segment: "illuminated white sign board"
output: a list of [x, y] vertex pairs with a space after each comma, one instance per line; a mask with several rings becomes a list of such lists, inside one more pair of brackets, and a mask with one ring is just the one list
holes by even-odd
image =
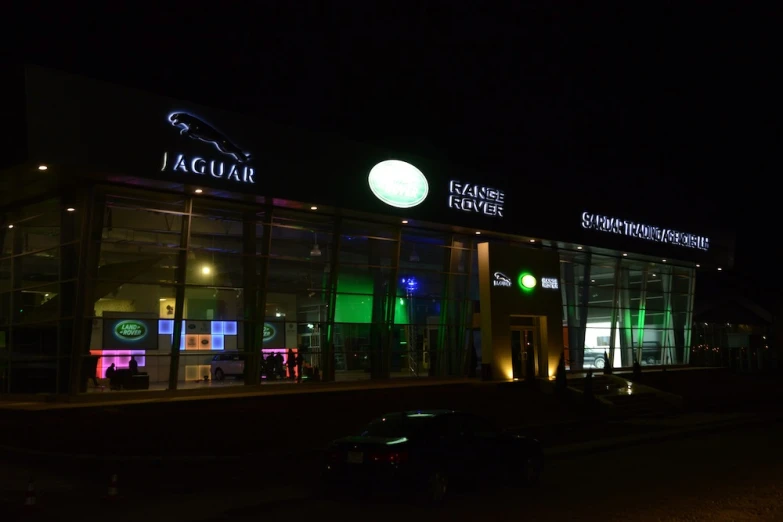
[[559, 282], [557, 278], [553, 278], [543, 277], [541, 280], [542, 288], [547, 289], [559, 290]]
[[368, 177], [368, 182], [371, 190], [376, 197], [388, 205], [399, 208], [410, 208], [421, 204], [427, 197], [429, 188], [427, 179], [419, 169], [408, 163], [397, 160], [388, 160], [379, 163], [372, 168]]
[[681, 232], [669, 229], [651, 226], [622, 219], [583, 212], [582, 217], [582, 229], [601, 231], [634, 238], [641, 239], [707, 251], [709, 247], [709, 237], [702, 236]]
[[449, 199], [448, 204], [449, 208], [470, 213], [478, 213], [495, 217], [503, 217], [505, 198], [504, 192], [495, 188], [455, 180], [451, 180], [449, 186]]
[[254, 171], [253, 167], [243, 166], [228, 162], [208, 160], [198, 156], [187, 157], [183, 154], [176, 154], [169, 157], [169, 153], [164, 151], [161, 172], [166, 171], [196, 174], [197, 175], [208, 175], [214, 178], [231, 180], [244, 183], [254, 183]]
[[172, 126], [180, 131], [180, 135], [195, 141], [211, 145], [222, 155], [224, 162], [198, 154], [188, 155], [180, 153], [170, 154], [164, 151], [161, 171], [198, 175], [244, 183], [254, 184], [254, 168], [250, 165], [251, 155], [238, 146], [224, 134], [195, 115], [185, 112], [177, 111], [168, 115], [167, 120]]

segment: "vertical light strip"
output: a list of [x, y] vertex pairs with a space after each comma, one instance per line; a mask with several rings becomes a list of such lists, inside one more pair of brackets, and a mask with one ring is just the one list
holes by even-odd
[[693, 310], [695, 291], [695, 282], [696, 269], [688, 269], [688, 275], [689, 279], [686, 314], [684, 330], [684, 344], [683, 355], [684, 359], [681, 363], [685, 364], [690, 364], [690, 359], [692, 338], [693, 320]]
[[642, 277], [640, 293], [639, 308], [637, 320], [637, 331], [636, 358], [641, 364], [642, 356], [642, 351], [644, 336], [646, 308], [646, 295], [647, 287], [648, 269], [644, 268], [642, 271]]

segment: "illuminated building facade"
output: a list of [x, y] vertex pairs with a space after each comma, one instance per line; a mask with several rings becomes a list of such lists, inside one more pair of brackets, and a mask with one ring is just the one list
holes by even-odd
[[[24, 85], [25, 106], [17, 127], [24, 130], [3, 166], [0, 217], [0, 369], [3, 391], [81, 393], [96, 387], [88, 377], [102, 379], [108, 367], [127, 368], [132, 355], [153, 390], [229, 384], [215, 379], [221, 354], [237, 354], [240, 378], [230, 383], [256, 385], [272, 377], [266, 361], [273, 354], [302, 354], [308, 378], [332, 380], [475, 375], [494, 380], [550, 376], [562, 352], [572, 370], [590, 367], [688, 363], [696, 271], [731, 268], [731, 243], [713, 232], [679, 222], [668, 211], [641, 220], [626, 203], [536, 192], [534, 169], [510, 174], [477, 173], [455, 166], [268, 125], [246, 117], [37, 68], [27, 68]], [[524, 186], [511, 180], [524, 176], [532, 180]]]

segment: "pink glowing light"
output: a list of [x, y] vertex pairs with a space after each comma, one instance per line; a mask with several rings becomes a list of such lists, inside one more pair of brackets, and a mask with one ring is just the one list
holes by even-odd
[[[291, 376], [288, 369], [288, 348], [263, 348], [261, 351], [262, 355], [265, 360], [272, 354], [281, 354], [283, 357], [283, 365], [286, 376], [290, 378]], [[291, 348], [294, 356], [298, 353], [298, 348]], [[296, 375], [296, 368], [294, 371], [294, 375]]]
[[101, 378], [105, 377], [106, 370], [113, 363], [117, 369], [127, 369], [131, 356], [135, 356], [139, 368], [144, 367], [146, 363], [145, 350], [91, 350], [91, 355], [100, 357], [96, 372], [96, 377]]

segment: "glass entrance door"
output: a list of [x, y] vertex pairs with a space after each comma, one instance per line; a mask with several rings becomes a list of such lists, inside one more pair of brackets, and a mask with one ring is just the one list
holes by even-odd
[[529, 328], [515, 327], [511, 331], [512, 371], [514, 380], [524, 380], [528, 378], [534, 378], [536, 370], [535, 365], [536, 353], [534, 329]]

